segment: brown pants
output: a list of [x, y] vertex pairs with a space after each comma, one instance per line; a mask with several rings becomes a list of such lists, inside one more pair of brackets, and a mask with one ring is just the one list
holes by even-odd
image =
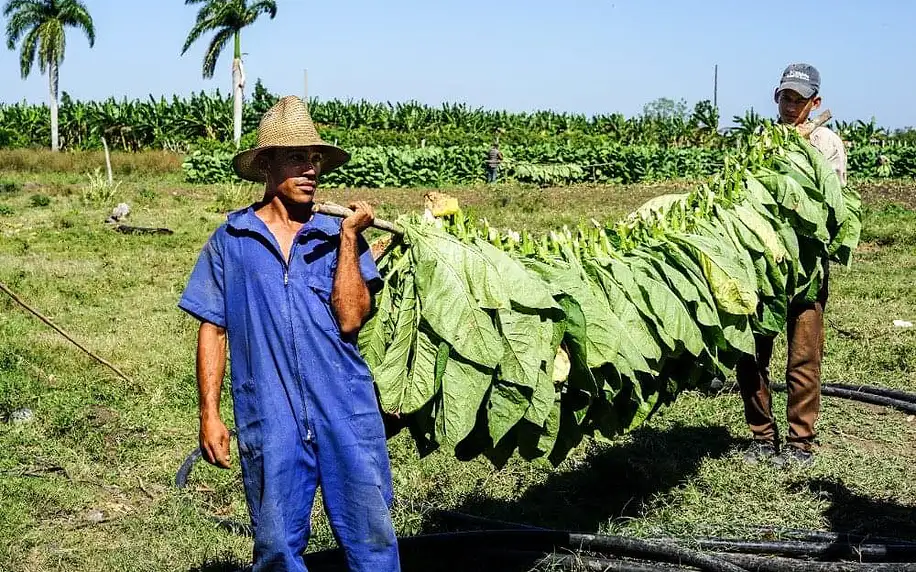
[[[814, 427], [820, 411], [821, 371], [824, 343], [824, 310], [826, 306], [828, 289], [827, 284], [826, 276], [816, 303], [790, 306], [787, 329], [788, 352], [786, 377], [788, 401], [787, 406], [788, 433], [787, 444], [804, 450], [809, 450], [816, 435]], [[757, 336], [756, 341], [757, 355], [743, 357], [737, 365], [736, 372], [743, 399], [746, 419], [755, 440], [764, 440], [776, 443], [779, 439], [778, 428], [772, 413], [769, 383], [769, 366], [772, 355], [774, 338]]]

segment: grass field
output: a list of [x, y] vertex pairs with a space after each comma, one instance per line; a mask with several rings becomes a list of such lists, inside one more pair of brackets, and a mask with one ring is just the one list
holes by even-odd
[[[0, 294], [0, 420], [21, 407], [33, 410], [31, 423], [0, 423], [0, 570], [153, 571], [225, 570], [215, 563], [249, 559], [250, 541], [217, 530], [198, 510], [245, 519], [238, 463], [230, 472], [199, 465], [185, 494], [173, 489], [174, 474], [186, 454], [196, 446], [195, 323], [175, 307], [200, 246], [224, 217], [219, 210], [253, 197], [254, 190], [183, 186], [178, 176], [127, 175], [111, 203], [85, 203], [86, 177], [32, 171], [5, 173], [1, 178], [19, 183], [19, 190], [0, 186], [0, 280], [99, 354], [121, 367], [133, 381], [121, 381]], [[818, 463], [810, 469], [780, 470], [768, 466], [748, 467], [735, 453], [746, 437], [739, 396], [727, 391], [713, 397], [689, 392], [644, 427], [612, 444], [587, 443], [557, 470], [516, 460], [497, 472], [485, 461], [460, 463], [437, 453], [420, 461], [406, 433], [389, 441], [397, 498], [395, 517], [399, 535], [436, 530], [429, 508], [446, 507], [485, 516], [562, 528], [644, 535], [754, 535], [749, 526], [760, 525], [877, 532], [916, 538], [916, 419], [893, 411], [825, 398], [821, 420]], [[916, 320], [916, 182], [860, 186], [868, 206], [864, 240], [851, 270], [834, 269], [829, 302], [825, 378], [916, 390], [916, 329], [893, 328], [893, 319]], [[508, 187], [449, 190], [467, 210], [511, 228], [545, 229], [592, 218], [613, 219], [677, 185], [527, 189]], [[377, 191], [327, 191], [323, 197], [339, 202], [358, 197], [375, 201], [381, 217], [422, 208], [423, 190], [392, 189]], [[102, 222], [118, 199], [132, 204], [131, 225], [171, 227], [173, 236], [125, 236], [109, 230]], [[312, 550], [333, 545], [331, 534], [318, 509]], [[774, 378], [780, 378], [781, 345], [774, 361]], [[226, 419], [231, 420], [230, 399], [223, 401]]]

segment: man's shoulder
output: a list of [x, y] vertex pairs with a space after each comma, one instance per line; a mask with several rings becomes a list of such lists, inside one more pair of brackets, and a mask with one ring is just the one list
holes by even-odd
[[838, 151], [845, 152], [845, 144], [839, 135], [832, 130], [825, 126], [819, 126], [810, 134], [810, 141], [812, 145], [826, 154], [830, 151]]
[[811, 139], [818, 139], [826, 142], [843, 144], [842, 139], [839, 134], [827, 127], [822, 125], [814, 129], [811, 134]]

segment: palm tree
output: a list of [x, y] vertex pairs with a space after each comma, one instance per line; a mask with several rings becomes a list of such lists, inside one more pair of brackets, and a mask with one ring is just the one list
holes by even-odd
[[48, 73], [50, 85], [50, 101], [52, 144], [52, 151], [59, 151], [58, 112], [58, 92], [59, 68], [64, 59], [66, 43], [65, 30], [67, 26], [82, 29], [88, 38], [90, 47], [94, 46], [95, 32], [92, 19], [85, 5], [79, 0], [9, 0], [6, 4], [3, 13], [8, 19], [6, 32], [8, 49], [14, 50], [21, 38], [20, 64], [22, 79], [28, 78], [37, 54], [41, 72]]
[[208, 79], [213, 77], [218, 58], [230, 40], [234, 40], [234, 56], [232, 69], [234, 114], [233, 133], [236, 146], [240, 145], [242, 122], [242, 105], [245, 77], [242, 65], [240, 37], [242, 29], [254, 23], [261, 14], [268, 14], [272, 20], [277, 14], [276, 0], [257, 0], [250, 4], [245, 0], [185, 0], [186, 5], [203, 4], [198, 13], [196, 22], [189, 34], [182, 50], [183, 56], [192, 44], [207, 32], [215, 32], [204, 57], [202, 71], [203, 77]]

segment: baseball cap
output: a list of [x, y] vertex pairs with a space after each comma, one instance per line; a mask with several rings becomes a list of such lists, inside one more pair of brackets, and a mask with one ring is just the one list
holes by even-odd
[[779, 85], [777, 89], [777, 94], [782, 91], [788, 89], [795, 91], [805, 98], [811, 98], [819, 91], [820, 83], [820, 74], [816, 68], [808, 64], [802, 63], [796, 63], [788, 66], [784, 71]]

